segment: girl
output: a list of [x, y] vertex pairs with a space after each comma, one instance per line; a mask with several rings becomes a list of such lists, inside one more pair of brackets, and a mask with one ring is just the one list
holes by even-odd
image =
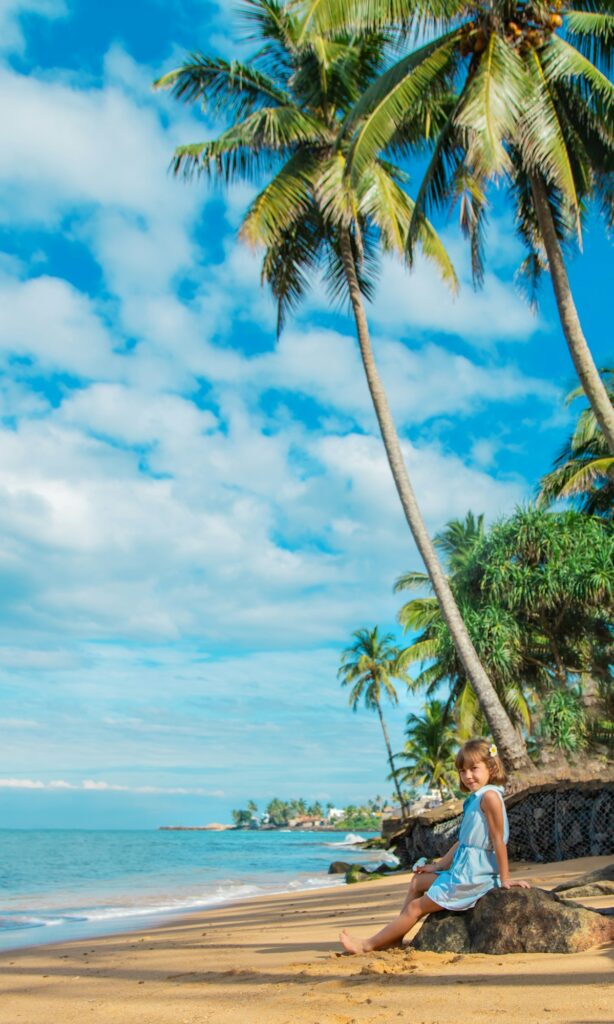
[[463, 818], [458, 840], [445, 855], [433, 862], [416, 868], [404, 904], [398, 917], [370, 938], [362, 940], [350, 936], [346, 929], [340, 933], [340, 940], [346, 951], [355, 954], [384, 949], [399, 943], [407, 932], [424, 916], [445, 909], [460, 911], [469, 909], [493, 887], [509, 888], [513, 886], [530, 887], [526, 881], [510, 879], [506, 846], [509, 830], [503, 795], [506, 773], [495, 746], [482, 739], [474, 739], [463, 744], [456, 757], [461, 790], [470, 793], [464, 804]]

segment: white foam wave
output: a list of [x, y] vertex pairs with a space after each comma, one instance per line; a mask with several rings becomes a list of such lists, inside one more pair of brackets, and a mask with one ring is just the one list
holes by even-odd
[[214, 889], [196, 894], [191, 894], [180, 899], [171, 897], [148, 904], [130, 904], [85, 908], [63, 913], [57, 912], [48, 916], [18, 913], [13, 916], [0, 916], [0, 932], [41, 927], [69, 926], [73, 923], [109, 924], [115, 920], [124, 922], [124, 926], [131, 920], [137, 921], [142, 918], [178, 916], [183, 914], [266, 895], [279, 895], [335, 886], [344, 883], [338, 876], [317, 875], [308, 877], [288, 880], [284, 885], [266, 885], [231, 883], [217, 885]]
[[329, 842], [322, 844], [328, 847], [333, 847], [338, 848], [355, 846], [364, 843], [366, 840], [358, 834], [348, 833], [343, 840], [335, 842]]

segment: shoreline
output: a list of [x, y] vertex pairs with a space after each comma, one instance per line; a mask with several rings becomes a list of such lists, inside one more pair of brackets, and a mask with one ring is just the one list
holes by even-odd
[[[340, 955], [336, 933], [345, 925], [361, 934], [386, 920], [398, 908], [407, 883], [407, 875], [350, 886], [342, 884], [311, 891], [260, 896], [181, 916], [157, 926], [93, 939], [46, 944], [0, 953], [2, 980], [0, 1024], [41, 1024], [55, 1018], [66, 1024], [82, 1024], [83, 1019], [99, 1024], [246, 1024], [391, 1024], [397, 1018], [412, 1024], [461, 1024], [502, 1021], [506, 1024], [540, 1024], [544, 1019], [563, 1024], [605, 1024], [610, 1021], [614, 982], [612, 970], [613, 944], [576, 954], [517, 954], [505, 956], [436, 954], [402, 950], [352, 957]], [[539, 865], [514, 865], [512, 873], [547, 888], [611, 861], [606, 857]], [[578, 901], [588, 906], [612, 906], [612, 895]]]

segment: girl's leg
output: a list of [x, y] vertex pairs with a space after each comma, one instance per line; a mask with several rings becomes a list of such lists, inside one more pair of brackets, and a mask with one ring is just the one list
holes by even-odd
[[411, 928], [424, 916], [442, 910], [441, 906], [436, 903], [425, 894], [414, 899], [402, 909], [400, 915], [374, 935], [365, 940], [356, 939], [348, 934], [346, 930], [342, 931], [340, 935], [340, 940], [346, 951], [354, 954], [363, 953], [384, 949], [398, 943]]
[[420, 872], [414, 874], [411, 879], [408, 888], [407, 894], [401, 912], [405, 911], [411, 902], [418, 897], [422, 895], [429, 890], [431, 886], [438, 876], [436, 872]]

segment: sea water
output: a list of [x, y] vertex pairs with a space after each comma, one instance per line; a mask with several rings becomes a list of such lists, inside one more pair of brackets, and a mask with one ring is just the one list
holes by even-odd
[[269, 893], [290, 892], [341, 884], [342, 878], [326, 874], [331, 860], [366, 863], [382, 861], [382, 851], [363, 851], [354, 845], [361, 837], [339, 833], [275, 831], [109, 831], [59, 830], [0, 830], [0, 950], [148, 927], [185, 913]]

